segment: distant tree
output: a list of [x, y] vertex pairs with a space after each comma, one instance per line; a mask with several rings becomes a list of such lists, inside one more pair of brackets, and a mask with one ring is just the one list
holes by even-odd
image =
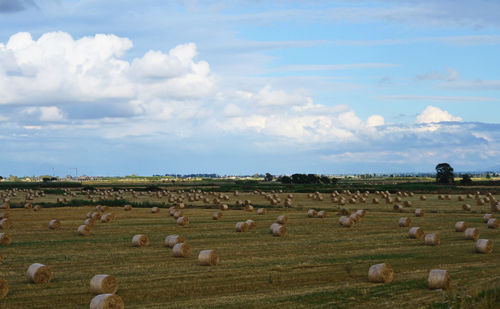
[[331, 181], [329, 177], [324, 175], [320, 176], [320, 182], [324, 184], [330, 184]]
[[291, 184], [292, 182], [292, 181], [291, 177], [284, 175], [286, 176], [282, 176], [278, 178], [278, 181], [284, 184]]
[[463, 176], [462, 174], [461, 184], [467, 185], [468, 184], [472, 184], [472, 180], [470, 175], [466, 174], [464, 174]]
[[269, 174], [271, 173], [266, 173], [264, 179], [264, 180], [269, 182], [273, 180], [273, 175]]
[[487, 172], [485, 177], [487, 178], [485, 179], [491, 179], [491, 174], [488, 172]]
[[447, 163], [440, 163], [435, 167], [436, 171], [436, 182], [445, 184], [454, 183], [454, 177], [453, 168]]

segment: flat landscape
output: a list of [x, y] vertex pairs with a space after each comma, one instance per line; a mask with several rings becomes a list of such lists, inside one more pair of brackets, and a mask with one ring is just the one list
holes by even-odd
[[[489, 202], [479, 206], [474, 195], [469, 198], [464, 194], [439, 195], [430, 193], [391, 193], [389, 203], [378, 193], [361, 191], [354, 204], [349, 202], [357, 193], [339, 190], [336, 198], [345, 197], [345, 205], [332, 201], [331, 192], [313, 193], [292, 193], [291, 206], [284, 207], [289, 192], [268, 192], [240, 191], [237, 196], [232, 192], [218, 192], [169, 189], [153, 192], [142, 189], [135, 193], [120, 189], [105, 194], [103, 189], [86, 192], [75, 188], [62, 190], [47, 190], [45, 195], [26, 202], [27, 191], [19, 190], [9, 198], [12, 208], [0, 210], [7, 214], [12, 224], [10, 229], [0, 231], [11, 235], [11, 245], [0, 245], [3, 262], [0, 266], [0, 275], [9, 285], [8, 295], [0, 301], [0, 308], [87, 308], [94, 295], [90, 289], [89, 281], [95, 274], [109, 274], [116, 278], [119, 286], [116, 294], [122, 298], [126, 308], [225, 307], [361, 308], [371, 307], [446, 308], [450, 305], [457, 307], [494, 308], [498, 305], [500, 280], [500, 229], [489, 228], [483, 221], [483, 215], [493, 212]], [[116, 201], [131, 201], [132, 210], [126, 212], [123, 206], [112, 206], [100, 213], [114, 213], [114, 219], [108, 223], [96, 222], [88, 236], [79, 236], [77, 229], [97, 206]], [[480, 238], [489, 239], [493, 244], [493, 251], [488, 254], [475, 253], [475, 241], [464, 239], [464, 232], [455, 232], [456, 221], [464, 221], [479, 230]], [[367, 277], [369, 266], [385, 262], [394, 269], [393, 282], [384, 284], [369, 282]], [[26, 276], [26, 270], [33, 263], [41, 263], [49, 267], [53, 274], [52, 282], [45, 284], [32, 284]], [[431, 269], [446, 269], [452, 278], [449, 290], [430, 290], [426, 280]], [[171, 248], [165, 247], [165, 238], [172, 234], [182, 235], [193, 250], [186, 258], [173, 257]], [[421, 227], [425, 233], [439, 233], [441, 243], [437, 246], [426, 246], [423, 239], [409, 239], [408, 232], [411, 227]], [[352, 213], [359, 209], [365, 209], [367, 214], [349, 228], [338, 225], [342, 210]], [[218, 266], [200, 266], [197, 253], [207, 249], [217, 250], [220, 260]], [[288, 216], [286, 236], [277, 237], [270, 234], [270, 226], [280, 214]], [[184, 208], [180, 209], [189, 220], [189, 226], [179, 226], [168, 208], [178, 206], [182, 196]], [[235, 232], [236, 222], [254, 220], [257, 227], [244, 232]], [[135, 234], [146, 234], [150, 245], [143, 247], [134, 247], [131, 240]], [[308, 217], [308, 209], [326, 210], [327, 218]], [[88, 200], [88, 205], [63, 207], [61, 199], [71, 206], [71, 200]], [[60, 220], [61, 229], [49, 230], [49, 220]], [[410, 227], [399, 227], [398, 222], [401, 217], [409, 217]], [[42, 210], [24, 209], [26, 203], [43, 205]], [[246, 200], [255, 208], [250, 212], [237, 202]], [[281, 199], [277, 205], [272, 205], [266, 195]], [[212, 220], [212, 214], [219, 210], [223, 216], [218, 220]], [[415, 217], [416, 208], [424, 210], [424, 217]], [[160, 207], [159, 213], [152, 213], [151, 205]], [[471, 211], [462, 210], [465, 203], [471, 204]], [[257, 208], [266, 208], [266, 214], [257, 214]], [[484, 199], [488, 191], [481, 191], [478, 198]], [[394, 204], [400, 204], [403, 210], [395, 211]], [[228, 204], [228, 210], [220, 210], [221, 204]], [[410, 201], [411, 207], [404, 207], [404, 201]], [[188, 200], [198, 194], [199, 201]], [[499, 199], [494, 193], [490, 198]], [[11, 191], [3, 190], [5, 196]]]

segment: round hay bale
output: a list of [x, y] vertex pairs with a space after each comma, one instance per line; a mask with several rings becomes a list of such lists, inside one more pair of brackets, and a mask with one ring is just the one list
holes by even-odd
[[109, 207], [107, 206], [101, 205], [103, 206], [100, 206], [99, 210], [104, 213], [105, 212], [109, 210]]
[[424, 236], [424, 232], [422, 228], [418, 227], [414, 227], [409, 230], [409, 238], [416, 239], [420, 239]]
[[11, 228], [12, 224], [10, 219], [9, 218], [5, 218], [5, 219], [0, 220], [0, 229], [7, 230]]
[[272, 234], [273, 233], [273, 229], [277, 226], [281, 226], [280, 225], [279, 223], [272, 223], [270, 227], [270, 233]]
[[464, 201], [464, 198], [462, 196], [458, 196], [457, 199], [459, 201]]
[[252, 205], [246, 205], [245, 207], [245, 211], [252, 212], [253, 212], [253, 208], [254, 209]]
[[393, 206], [393, 210], [399, 212], [402, 210], [402, 206], [398, 204], [396, 204]]
[[216, 251], [214, 250], [203, 250], [199, 252], [198, 260], [200, 265], [205, 266], [216, 266], [219, 262], [219, 257]]
[[478, 239], [476, 242], [475, 247], [476, 253], [482, 253], [487, 254], [492, 252], [493, 247], [492, 242], [488, 239]]
[[438, 234], [436, 233], [432, 233], [430, 234], [426, 234], [424, 238], [424, 241], [425, 245], [434, 246], [436, 246], [440, 244], [440, 238]]
[[366, 211], [362, 209], [357, 210], [356, 212], [360, 217], [364, 217], [366, 215]]
[[257, 210], [257, 214], [262, 215], [266, 214], [267, 210], [264, 208], [260, 208]]
[[0, 219], [4, 219], [9, 217], [9, 213], [5, 212], [1, 212], [3, 213], [0, 213]]
[[160, 208], [158, 207], [152, 207], [151, 212], [154, 213], [158, 213], [160, 210]]
[[136, 247], [141, 247], [148, 246], [149, 244], [149, 240], [147, 236], [143, 234], [138, 234], [134, 236], [133, 235], [132, 242], [133, 246]]
[[118, 282], [113, 276], [105, 274], [98, 274], [100, 275], [95, 275], [90, 281], [90, 288], [92, 293], [97, 294], [115, 294], [118, 289]]
[[8, 284], [6, 280], [0, 278], [0, 299], [4, 298], [8, 293]]
[[249, 230], [252, 229], [256, 229], [257, 225], [255, 221], [250, 219], [249, 219], [245, 221], [248, 226]]
[[39, 205], [36, 205], [33, 207], [33, 211], [39, 211], [43, 208]]
[[352, 213], [350, 211], [344, 208], [342, 208], [339, 213], [342, 215], [347, 216], [348, 216]]
[[90, 305], [90, 309], [124, 309], [124, 305], [123, 301], [120, 296], [119, 296], [115, 294], [102, 294], [95, 296], [91, 301]]
[[311, 210], [308, 210], [308, 217], [312, 218], [317, 216], [317, 211], [313, 209], [309, 209]]
[[220, 207], [221, 210], [228, 210], [229, 208], [230, 207], [226, 204], [222, 204]]
[[423, 209], [418, 208], [417, 210], [416, 208], [415, 215], [417, 217], [423, 217], [425, 212], [424, 211]]
[[79, 235], [84, 236], [86, 236], [90, 234], [91, 232], [90, 227], [86, 225], [80, 225], [77, 230]]
[[479, 230], [476, 228], [467, 228], [464, 233], [464, 235], [465, 239], [469, 240], [473, 240], [476, 241], [479, 237]]
[[94, 226], [95, 224], [95, 220], [94, 220], [91, 218], [87, 218], [84, 222], [84, 224], [90, 227]]
[[177, 220], [177, 224], [181, 226], [188, 226], [189, 224], [189, 219], [186, 217], [179, 217]]
[[56, 230], [60, 228], [61, 226], [61, 224], [59, 220], [55, 219], [54, 219], [49, 222], [49, 229]]
[[181, 242], [183, 243], [177, 243], [173, 248], [173, 256], [176, 257], [189, 257], [191, 254], [191, 246], [185, 242]]
[[411, 201], [407, 200], [405, 201], [404, 202], [404, 206], [407, 207], [412, 207], [412, 205]]
[[470, 211], [471, 209], [471, 205], [469, 204], [463, 204], [462, 207], [463, 210], [466, 211]]
[[489, 219], [487, 223], [488, 227], [489, 228], [494, 229], [498, 228], [500, 224], [498, 219], [494, 218], [490, 218], [492, 219]]
[[247, 232], [249, 228], [247, 223], [245, 222], [237, 222], [236, 225], [236, 232]]
[[103, 215], [102, 215], [100, 219], [102, 223], [108, 223], [112, 221], [114, 217], [113, 213], [107, 213]]
[[467, 229], [468, 225], [466, 222], [462, 221], [458, 221], [457, 223], [456, 221], [455, 228], [455, 232], [463, 232]]
[[215, 211], [212, 215], [212, 219], [214, 220], [217, 220], [221, 218], [222, 217], [222, 213], [218, 211], [216, 213]]
[[483, 223], [487, 223], [490, 219], [494, 218], [494, 215], [492, 214], [485, 214], [483, 217]]
[[42, 264], [38, 263], [35, 263], [30, 265], [27, 271], [27, 275], [28, 279], [29, 280], [33, 283], [37, 284], [42, 283], [46, 283], [50, 282], [52, 277], [52, 273], [50, 269], [46, 266]]
[[282, 237], [286, 235], [287, 234], [287, 230], [285, 226], [278, 223], [275, 223], [271, 225], [271, 232], [273, 236]]
[[178, 203], [177, 208], [182, 209], [184, 209], [185, 205], [184, 203]]
[[388, 283], [392, 282], [393, 278], [393, 271], [392, 267], [385, 263], [380, 263], [382, 264], [377, 264], [373, 265], [369, 268], [368, 275], [368, 279], [370, 282], [377, 283]]
[[422, 195], [421, 197], [420, 195], [420, 200], [425, 201], [426, 200], [426, 196]]
[[24, 206], [25, 209], [32, 209], [32, 203], [25, 203]]
[[168, 248], [173, 248], [176, 244], [185, 242], [185, 238], [183, 236], [179, 235], [170, 235], [165, 238], [165, 246], [170, 247]]
[[317, 217], [320, 218], [326, 218], [327, 216], [327, 212], [323, 210], [321, 212], [320, 210], [317, 214]]
[[131, 211], [132, 209], [132, 205], [125, 205], [123, 208], [124, 211]]
[[358, 222], [361, 218], [357, 213], [354, 213], [349, 216], [349, 217], [354, 223]]
[[411, 222], [410, 218], [406, 217], [401, 217], [398, 222], [399, 227], [409, 227], [411, 223]]
[[428, 287], [431, 289], [448, 289], [450, 286], [450, 278], [449, 273], [445, 270], [437, 269], [433, 269], [429, 271], [428, 282]]
[[174, 214], [175, 215], [173, 215], [175, 219], [177, 219], [184, 216], [183, 212], [181, 210], [177, 210]]
[[493, 202], [495, 203], [491, 203], [491, 211], [494, 212], [500, 212], [500, 202]]
[[379, 204], [379, 200], [377, 198], [373, 198], [372, 200], [372, 204]]
[[344, 216], [342, 216], [339, 218], [339, 222], [340, 226], [349, 228], [353, 226], [354, 222], [348, 217]]
[[286, 215], [281, 215], [277, 217], [277, 223], [284, 225], [287, 224], [288, 218], [288, 216]]
[[3, 245], [9, 245], [11, 242], [11, 236], [9, 234], [5, 233], [0, 233], [0, 244]]
[[97, 212], [92, 212], [91, 216], [90, 217], [95, 220], [100, 220], [101, 218], [101, 214]]

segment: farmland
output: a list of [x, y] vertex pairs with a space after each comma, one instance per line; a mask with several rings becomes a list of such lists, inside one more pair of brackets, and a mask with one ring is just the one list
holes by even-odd
[[[208, 186], [199, 191], [200, 199], [189, 201], [190, 187], [184, 187], [182, 193], [177, 187], [154, 192], [144, 189], [133, 193], [123, 187], [104, 193], [105, 189], [83, 192], [81, 188], [52, 190], [27, 202], [42, 205], [42, 210], [23, 209], [28, 192], [19, 190], [8, 198], [12, 208], [0, 211], [8, 213], [13, 227], [4, 231], [11, 235], [13, 243], [0, 247], [3, 262], [0, 266], [0, 277], [9, 283], [9, 294], [0, 301], [0, 308], [87, 308], [94, 295], [90, 292], [89, 281], [95, 274], [111, 274], [119, 281], [118, 294], [128, 308], [209, 307], [329, 307], [418, 307], [447, 308], [448, 304], [490, 308], [499, 301], [500, 277], [500, 229], [490, 229], [483, 221], [484, 214], [491, 213], [490, 202], [479, 206], [474, 197], [468, 198], [465, 193], [455, 192], [442, 199], [435, 193], [424, 193], [426, 201], [420, 199], [421, 193], [410, 196], [401, 195], [401, 202], [387, 202], [373, 191], [364, 197], [367, 201], [350, 204], [348, 192], [338, 192], [347, 199], [345, 205], [333, 202], [329, 193], [322, 193], [323, 200], [311, 198], [307, 193], [293, 193], [291, 208], [283, 205], [289, 193], [276, 191], [273, 196], [281, 201], [273, 206], [261, 192], [248, 191], [211, 193]], [[463, 221], [479, 229], [480, 237], [493, 241], [493, 252], [488, 254], [475, 253], [473, 240], [465, 240], [463, 234], [454, 230], [456, 221]], [[77, 229], [98, 204], [110, 206], [106, 213], [114, 213], [114, 219], [108, 223], [97, 222], [88, 236], [78, 236]], [[425, 246], [423, 239], [408, 239], [408, 227], [398, 227], [398, 219], [404, 216], [411, 218], [411, 227], [419, 226], [427, 233], [438, 233], [442, 243], [438, 246]], [[394, 270], [394, 281], [386, 284], [370, 283], [367, 278], [369, 266], [387, 262]], [[53, 271], [53, 280], [47, 284], [32, 284], [26, 277], [26, 269], [34, 262], [46, 265]], [[192, 256], [185, 258], [172, 257], [172, 249], [165, 247], [165, 236], [181, 234], [192, 248]], [[447, 290], [431, 290], [426, 286], [429, 269], [447, 269], [451, 277], [451, 288]], [[341, 227], [338, 222], [342, 208], [348, 211], [366, 210], [366, 216], [349, 228]], [[197, 262], [198, 252], [206, 249], [214, 249], [219, 253], [220, 263], [215, 267], [201, 266]], [[288, 215], [287, 236], [273, 238], [268, 228], [282, 214]], [[188, 226], [180, 227], [169, 213], [169, 207], [178, 205], [182, 196], [183, 212], [190, 222]], [[235, 223], [251, 219], [257, 223], [257, 228], [241, 233], [235, 232]], [[132, 237], [137, 234], [148, 235], [150, 245], [145, 247], [132, 247]], [[308, 218], [307, 209], [326, 210], [327, 218]], [[212, 213], [220, 208], [221, 203], [229, 206], [219, 220], [212, 220]], [[60, 219], [61, 229], [49, 230], [48, 225], [51, 219]], [[244, 205], [238, 205], [237, 200], [247, 201], [254, 206], [253, 212], [245, 211]], [[394, 211], [394, 204], [403, 204], [404, 200], [411, 202], [411, 207], [402, 207], [402, 211]], [[132, 210], [125, 212], [120, 202], [132, 204]], [[416, 208], [424, 209], [424, 217], [415, 217]], [[471, 204], [471, 211], [462, 210], [463, 203]], [[151, 206], [161, 207], [158, 213], [151, 213]], [[256, 210], [262, 207], [268, 211], [260, 216]], [[371, 203], [374, 197], [381, 201], [377, 204]], [[390, 197], [395, 200], [398, 196], [394, 191]], [[482, 199], [488, 191], [481, 191]]]

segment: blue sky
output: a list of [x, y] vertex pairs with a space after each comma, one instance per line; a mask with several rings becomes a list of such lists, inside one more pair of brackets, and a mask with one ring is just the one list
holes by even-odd
[[500, 170], [500, 107], [500, 2], [487, 1], [217, 1], [117, 1], [0, 0], [0, 175], [74, 174], [103, 175], [186, 173], [250, 174], [268, 172], [279, 174], [299, 172], [333, 174], [341, 173], [430, 172], [439, 162], [449, 162], [457, 171]]

